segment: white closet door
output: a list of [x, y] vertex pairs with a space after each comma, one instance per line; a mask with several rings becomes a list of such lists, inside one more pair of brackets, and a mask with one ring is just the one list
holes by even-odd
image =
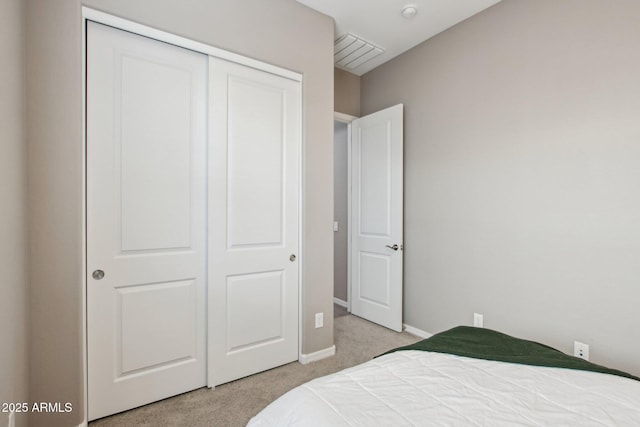
[[402, 331], [403, 285], [403, 105], [400, 104], [352, 121], [352, 175], [351, 272], [352, 276], [351, 309], [353, 314], [397, 331]]
[[298, 298], [299, 170], [301, 107], [299, 82], [219, 59], [210, 58], [210, 131], [211, 143], [209, 153], [210, 170], [209, 189], [209, 385], [214, 386], [284, 364], [298, 359]]
[[87, 243], [88, 392], [89, 419], [95, 419], [155, 401], [206, 385], [206, 294], [206, 161], [208, 56], [89, 21], [87, 43]]

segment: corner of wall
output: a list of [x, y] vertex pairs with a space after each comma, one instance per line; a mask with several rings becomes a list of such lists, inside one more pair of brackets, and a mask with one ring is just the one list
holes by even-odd
[[361, 103], [360, 99], [361, 95], [361, 77], [338, 68], [334, 68], [334, 111], [337, 112], [359, 117], [361, 112]]

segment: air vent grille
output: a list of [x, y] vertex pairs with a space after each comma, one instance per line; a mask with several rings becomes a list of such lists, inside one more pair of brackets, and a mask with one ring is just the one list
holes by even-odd
[[335, 40], [334, 47], [334, 63], [340, 67], [348, 70], [352, 70], [378, 56], [385, 50], [377, 46], [350, 33], [348, 33]]

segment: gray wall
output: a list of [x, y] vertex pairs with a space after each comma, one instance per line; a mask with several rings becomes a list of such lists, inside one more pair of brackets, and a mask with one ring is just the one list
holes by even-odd
[[405, 323], [433, 333], [460, 324], [472, 324], [473, 311], [485, 314], [485, 326], [544, 342], [570, 352], [575, 339], [590, 344], [592, 360], [640, 374], [638, 304], [640, 300], [640, 89], [640, 2], [633, 0], [544, 0], [528, 1], [506, 0], [424, 43], [362, 77], [362, 114], [366, 114], [399, 103], [405, 104]]
[[[24, 121], [24, 30], [25, 14], [22, 0], [1, 0], [0, 5], [0, 55], [2, 62], [0, 69], [0, 199], [1, 212], [0, 223], [0, 402], [27, 402], [27, 391], [27, 292], [25, 276], [26, 231], [25, 226], [26, 176]], [[6, 426], [8, 413], [0, 413], [0, 425]], [[16, 420], [18, 426], [26, 425], [25, 416], [17, 415]]]
[[30, 305], [29, 392], [30, 402], [70, 402], [74, 412], [61, 414], [30, 414], [30, 426], [76, 426], [83, 420], [82, 379], [82, 224], [82, 130], [81, 29], [79, 4], [74, 0], [55, 1], [29, 0], [27, 4], [27, 94], [29, 273]]
[[[74, 411], [68, 414], [32, 416], [31, 425], [62, 426], [77, 425], [83, 420], [82, 383], [82, 194], [82, 87], [81, 0], [28, 0], [27, 11], [29, 212], [31, 309], [30, 396], [32, 401], [60, 401], [73, 403]], [[331, 19], [307, 8], [292, 0], [191, 0], [184, 2], [169, 0], [86, 0], [84, 4], [141, 23], [303, 73], [304, 77], [304, 208], [303, 229], [305, 240], [303, 251], [303, 353], [311, 353], [333, 345], [332, 294], [333, 248], [332, 124], [333, 118], [333, 23]], [[325, 312], [325, 326], [319, 329], [314, 328], [315, 312]]]
[[334, 111], [358, 117], [360, 114], [360, 77], [343, 70], [334, 67]]
[[348, 165], [347, 124], [335, 121], [334, 124], [334, 220], [338, 221], [339, 227], [337, 232], [334, 232], [334, 297], [346, 301], [348, 297], [347, 285], [348, 269], [347, 263], [348, 258]]
[[[348, 299], [347, 281], [348, 271], [347, 263], [348, 243], [348, 230], [347, 167], [347, 125], [339, 122], [334, 122], [334, 219], [339, 222], [339, 231], [334, 233], [334, 296], [344, 301]], [[334, 67], [334, 111], [358, 117], [360, 113], [360, 77], [340, 69]]]

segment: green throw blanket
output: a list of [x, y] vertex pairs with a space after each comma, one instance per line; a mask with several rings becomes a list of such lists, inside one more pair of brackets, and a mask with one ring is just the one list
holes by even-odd
[[640, 378], [625, 372], [594, 364], [580, 358], [568, 355], [548, 346], [531, 341], [520, 339], [489, 329], [459, 326], [414, 344], [394, 349], [384, 354], [402, 350], [417, 350], [450, 354], [480, 359], [539, 366], [572, 369], [590, 371], [620, 376], [640, 381]]

